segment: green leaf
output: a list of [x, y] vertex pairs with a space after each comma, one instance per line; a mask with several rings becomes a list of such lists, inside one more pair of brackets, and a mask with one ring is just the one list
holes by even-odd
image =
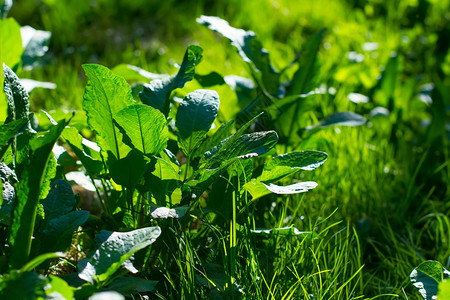
[[[223, 140], [218, 144], [208, 151], [204, 153], [204, 157], [205, 156], [202, 160], [202, 162], [211, 158], [221, 151], [222, 148], [225, 149], [234, 143], [238, 138], [242, 136], [245, 131], [257, 118], [263, 114], [264, 113], [261, 113], [256, 116], [240, 127], [234, 134], [227, 138]], [[224, 130], [229, 130], [226, 128], [224, 128]], [[220, 136], [225, 133], [221, 133]]]
[[75, 127], [66, 127], [63, 132], [62, 135], [65, 140], [77, 157], [81, 162], [85, 168], [88, 173], [93, 175], [101, 173], [103, 169], [103, 163], [101, 160], [100, 152], [93, 148], [89, 146], [92, 142], [85, 139], [80, 135]]
[[162, 113], [152, 107], [141, 104], [136, 104], [122, 110], [114, 116], [114, 120], [126, 136], [129, 139], [124, 139], [124, 142], [128, 142], [130, 147], [133, 147], [149, 157], [157, 154], [165, 148], [169, 137], [169, 133], [166, 124], [166, 119]]
[[147, 82], [148, 80], [161, 79], [165, 77], [168, 77], [168, 75], [162, 74], [155, 74], [147, 71], [135, 66], [127, 64], [120, 64], [111, 69], [113, 70], [112, 71], [119, 76], [123, 77], [124, 79], [128, 81], [132, 81]]
[[440, 300], [450, 300], [450, 280], [445, 280], [438, 284], [438, 291], [437, 298]]
[[327, 159], [327, 155], [325, 152], [315, 151], [302, 151], [298, 152], [292, 152], [287, 154], [279, 155], [273, 158], [266, 163], [265, 163], [263, 171], [261, 175], [258, 179], [259, 181], [270, 182], [274, 182], [279, 180], [286, 176], [290, 175], [300, 170], [312, 170], [318, 167], [324, 163]]
[[252, 195], [253, 200], [255, 200], [271, 193], [280, 194], [294, 194], [299, 193], [306, 192], [316, 187], [318, 183], [311, 181], [301, 182], [286, 186], [279, 186], [271, 183], [268, 185], [256, 180], [252, 180], [244, 185], [243, 188], [247, 191]]
[[14, 270], [10, 273], [5, 275], [0, 278], [0, 299], [16, 299], [18, 300], [37, 299], [40, 297], [44, 298], [44, 293], [43, 291], [46, 284], [46, 278], [42, 275], [32, 272], [22, 272]]
[[269, 131], [265, 132], [260, 132], [242, 135], [231, 144], [226, 147], [222, 146], [218, 153], [206, 162], [205, 168], [210, 169], [219, 167], [220, 163], [228, 160], [234, 158], [239, 158], [244, 159], [258, 156], [266, 153], [275, 146], [278, 140], [278, 136], [275, 131]]
[[37, 137], [30, 142], [30, 147], [32, 152], [28, 159], [27, 165], [20, 179], [20, 181], [16, 186], [17, 198], [14, 204], [13, 213], [13, 217], [9, 239], [11, 247], [11, 253], [9, 265], [13, 268], [19, 268], [27, 262], [30, 253], [31, 243], [36, 216], [37, 208], [39, 204], [39, 199], [44, 181], [48, 163], [54, 144], [67, 124], [66, 120], [62, 120], [57, 125], [51, 127], [48, 133], [43, 136]]
[[317, 183], [313, 181], [308, 181], [304, 182], [301, 182], [293, 184], [286, 186], [279, 186], [272, 183], [268, 185], [264, 184], [269, 191], [276, 194], [295, 194], [299, 193], [306, 192], [317, 187]]
[[426, 261], [423, 262], [411, 272], [410, 277], [411, 283], [417, 288], [424, 299], [429, 300], [434, 299], [438, 292], [438, 285], [441, 281], [450, 277], [450, 272], [444, 268], [439, 262], [435, 261]]
[[48, 50], [48, 44], [51, 36], [51, 32], [47, 31], [37, 30], [29, 26], [23, 26], [21, 29], [21, 34], [23, 42], [24, 47], [24, 51], [22, 57], [22, 63], [24, 67], [28, 66], [32, 67], [36, 60], [44, 55]]
[[116, 75], [106, 67], [99, 65], [82, 65], [89, 79], [84, 95], [83, 108], [86, 112], [87, 117], [87, 121], [92, 130], [97, 132], [98, 143], [103, 151], [113, 154], [115, 158], [119, 159], [125, 156], [129, 151], [129, 147], [122, 142], [122, 134], [118, 128], [113, 124], [113, 118], [118, 112], [134, 103], [131, 93], [131, 90], [126, 81], [122, 78]]
[[3, 157], [3, 156], [8, 148], [8, 147], [13, 141], [14, 137], [15, 137], [23, 132], [26, 127], [27, 127], [28, 119], [22, 118], [13, 121], [6, 124], [0, 125], [0, 161]]
[[206, 26], [211, 30], [218, 32], [226, 38], [230, 40], [231, 44], [236, 48], [243, 61], [249, 65], [253, 75], [257, 82], [272, 95], [275, 95], [278, 90], [279, 85], [280, 75], [270, 63], [269, 54], [267, 50], [263, 48], [260, 41], [252, 31], [247, 31], [230, 26], [228, 22], [217, 17], [206, 16], [202, 16], [196, 20], [198, 23]]
[[112, 160], [108, 161], [109, 168], [111, 177], [116, 183], [124, 186], [130, 188], [134, 188], [143, 178], [145, 173], [148, 169], [150, 160], [146, 157], [140, 152], [136, 150], [131, 150], [126, 157], [119, 160]]
[[211, 73], [204, 75], [195, 74], [195, 79], [199, 82], [202, 87], [209, 87], [217, 85], [221, 85], [225, 83], [225, 81], [223, 77], [219, 74], [216, 72], [211, 72]]
[[359, 126], [364, 124], [368, 121], [365, 118], [353, 112], [346, 111], [344, 112], [337, 112], [330, 115], [318, 123], [314, 125], [307, 127], [306, 130], [311, 130], [317, 127], [324, 128], [331, 126]]
[[91, 297], [88, 298], [91, 300], [125, 300], [125, 297], [121, 294], [115, 291], [104, 291], [93, 294]]
[[192, 157], [200, 157], [204, 155], [204, 153], [219, 145], [221, 141], [225, 140], [230, 134], [234, 126], [234, 120], [230, 120], [223, 124], [222, 125], [213, 135], [209, 137], [196, 149], [192, 155]]
[[74, 299], [74, 294], [75, 288], [71, 287], [66, 281], [58, 277], [53, 275], [49, 275], [48, 278], [49, 278], [49, 282], [44, 288], [46, 296], [46, 299]]
[[43, 206], [45, 214], [45, 218], [48, 220], [61, 216], [69, 212], [74, 208], [76, 204], [76, 200], [73, 193], [71, 185], [67, 181], [60, 179], [53, 182], [51, 190], [45, 199], [41, 202]]
[[167, 117], [170, 109], [170, 94], [175, 89], [184, 87], [185, 83], [192, 80], [195, 74], [195, 67], [201, 62], [203, 49], [198, 46], [192, 45], [187, 48], [180, 68], [177, 74], [163, 79], [153, 80], [149, 84], [145, 84], [143, 90], [138, 94], [144, 104], [151, 106], [159, 110]]
[[156, 285], [157, 285], [158, 281], [143, 279], [145, 278], [133, 277], [123, 277], [115, 279], [107, 288], [107, 289], [113, 290], [119, 292], [123, 294], [142, 293], [149, 292], [155, 289]]
[[316, 84], [314, 80], [318, 72], [319, 68], [316, 63], [319, 50], [320, 46], [323, 37], [324, 29], [318, 33], [307, 40], [300, 54], [299, 67], [292, 79], [291, 85], [289, 87], [287, 91], [287, 95], [294, 95], [306, 93], [314, 88]]
[[167, 219], [168, 218], [182, 218], [186, 213], [189, 209], [189, 207], [187, 206], [183, 206], [170, 209], [171, 208], [164, 207], [160, 207], [152, 205], [150, 209], [150, 213], [152, 217], [156, 219], [159, 218]]
[[[81, 260], [78, 264], [80, 278], [93, 284], [96, 282], [100, 283], [104, 282], [118, 270], [122, 264], [132, 256], [137, 251], [146, 247], [154, 242], [158, 238], [162, 230], [158, 227], [147, 227], [127, 232], [114, 232], [102, 230], [95, 238], [99, 243], [99, 247], [88, 258]], [[128, 267], [136, 272], [137, 270], [133, 270], [132, 265]]]
[[378, 105], [382, 106], [387, 108], [390, 100], [393, 97], [396, 86], [398, 74], [399, 64], [399, 56], [395, 55], [390, 57], [384, 70], [381, 77], [381, 81], [380, 92], [376, 94], [376, 100]]
[[219, 107], [219, 95], [214, 90], [204, 90], [200, 89], [188, 94], [180, 104], [176, 117], [176, 125], [182, 139], [187, 139], [195, 131], [203, 131], [207, 132], [216, 118]]
[[181, 189], [182, 183], [179, 176], [179, 167], [172, 164], [160, 158], [154, 157], [152, 160], [150, 168], [145, 177], [145, 191], [150, 191], [157, 204], [164, 207], [171, 207], [180, 203], [182, 194]]
[[20, 26], [14, 18], [7, 18], [0, 21], [0, 34], [1, 38], [0, 41], [1, 57], [1, 62], [13, 68], [20, 63], [22, 54], [24, 50], [23, 48], [21, 34], [20, 30]]
[[89, 212], [84, 210], [76, 210], [78, 211], [73, 211], [55, 218], [51, 219], [46, 227], [42, 232], [40, 239], [41, 239], [41, 250], [46, 252], [51, 251], [64, 251], [70, 246], [74, 232], [82, 225], [87, 221], [89, 216]]
[[266, 229], [262, 229], [250, 230], [251, 233], [255, 235], [266, 236], [295, 236], [304, 239], [308, 238], [313, 239], [318, 239], [319, 237], [320, 236], [315, 233], [310, 231], [300, 231], [296, 228], [292, 226], [287, 226], [289, 227], [276, 228]]
[[42, 254], [34, 258], [21, 268], [20, 271], [25, 272], [29, 272], [36, 268], [43, 263], [48, 260], [57, 258], [64, 257], [64, 253], [58, 252], [54, 252], [56, 253], [48, 253]]
[[13, 185], [17, 182], [17, 178], [13, 171], [2, 161], [0, 164], [0, 181], [2, 184], [2, 195], [1, 193], [2, 202], [0, 208], [0, 222], [6, 225], [10, 225], [11, 219], [11, 213], [14, 199], [16, 198], [16, 193], [15, 189]]

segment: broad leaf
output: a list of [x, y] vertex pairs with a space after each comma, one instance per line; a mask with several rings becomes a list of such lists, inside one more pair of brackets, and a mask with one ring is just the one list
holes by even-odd
[[346, 111], [347, 112], [337, 112], [330, 115], [324, 118], [323, 120], [316, 124], [308, 127], [306, 130], [311, 130], [317, 127], [324, 128], [331, 126], [359, 126], [364, 124], [368, 121], [365, 118], [355, 113]]
[[272, 183], [268, 184], [270, 185], [265, 185], [267, 189], [273, 193], [278, 194], [294, 194], [306, 192], [317, 187], [317, 183], [312, 181], [307, 181], [305, 182], [301, 182], [293, 184], [286, 186], [279, 186]]
[[243, 188], [252, 195], [253, 201], [259, 198], [272, 193], [279, 194], [294, 194], [299, 193], [306, 192], [316, 187], [318, 183], [311, 181], [301, 182], [286, 186], [279, 186], [271, 183], [268, 185], [265, 184], [256, 180], [252, 180], [244, 185]]
[[151, 206], [150, 213], [153, 218], [161, 218], [165, 219], [170, 218], [180, 218], [184, 216], [189, 209], [189, 207], [187, 206], [183, 206], [170, 209], [170, 208], [165, 207]]
[[182, 139], [186, 139], [195, 131], [203, 131], [207, 132], [210, 128], [217, 114], [219, 107], [219, 95], [214, 90], [196, 90], [186, 96], [179, 106], [176, 117], [176, 125]]
[[324, 31], [323, 30], [318, 33], [310, 38], [306, 43], [303, 48], [300, 54], [299, 63], [299, 67], [294, 75], [290, 86], [287, 92], [287, 95], [296, 95], [306, 93], [313, 89], [316, 84], [314, 81], [315, 77], [317, 74], [319, 69], [316, 64], [319, 49], [323, 36]]
[[40, 297], [44, 298], [45, 296], [43, 291], [46, 284], [46, 278], [42, 275], [32, 272], [22, 272], [14, 270], [7, 274], [3, 275], [0, 279], [0, 299], [36, 299]]
[[125, 136], [124, 142], [148, 156], [152, 156], [157, 154], [165, 148], [169, 137], [169, 133], [166, 124], [166, 119], [162, 113], [152, 107], [141, 104], [136, 104], [122, 110], [115, 115], [114, 120], [121, 130], [122, 129]]
[[437, 298], [440, 300], [450, 300], [450, 280], [447, 279], [438, 284], [438, 291]]
[[75, 288], [70, 286], [69, 285], [65, 280], [53, 275], [49, 275], [48, 278], [49, 278], [49, 282], [44, 288], [46, 296], [46, 299], [74, 299], [74, 292]]
[[219, 145], [221, 141], [225, 140], [230, 134], [234, 126], [234, 120], [230, 120], [222, 125], [214, 134], [206, 139], [195, 151], [193, 155], [193, 157], [200, 157], [204, 155], [204, 153]]
[[273, 131], [268, 131], [266, 132], [260, 132], [242, 135], [230, 145], [227, 147], [221, 147], [220, 151], [216, 155], [206, 162], [206, 167], [207, 169], [219, 167], [220, 163], [228, 160], [234, 158], [239, 158], [244, 159], [258, 156], [266, 153], [276, 145], [278, 139], [278, 135]]
[[161, 111], [167, 118], [170, 107], [170, 94], [175, 89], [184, 87], [185, 83], [192, 80], [195, 74], [195, 67], [200, 63], [203, 51], [201, 47], [192, 45], [187, 48], [180, 68], [177, 74], [163, 79], [153, 80], [149, 84], [145, 84], [143, 90], [139, 94], [140, 98], [144, 104], [151, 106]]
[[24, 67], [29, 66], [33, 66], [34, 62], [39, 58], [43, 56], [48, 50], [48, 44], [51, 36], [51, 32], [47, 31], [37, 30], [29, 26], [22, 26], [21, 31], [22, 42], [24, 47], [24, 51], [22, 57], [22, 62]]
[[20, 29], [20, 26], [14, 18], [7, 18], [0, 21], [0, 33], [1, 39], [0, 39], [1, 59], [2, 64], [6, 64], [12, 68], [14, 68], [20, 63], [22, 54], [24, 50], [23, 48]]
[[273, 67], [270, 63], [269, 54], [267, 50], [263, 48], [260, 41], [252, 31], [247, 31], [230, 26], [228, 22], [217, 17], [207, 16], [202, 16], [196, 20], [198, 23], [206, 26], [210, 29], [219, 33], [231, 41], [231, 43], [237, 50], [242, 59], [249, 64], [253, 75], [258, 83], [272, 95], [276, 94], [279, 84], [279, 79], [280, 75]]
[[73, 211], [55, 218], [51, 219], [46, 227], [42, 232], [41, 237], [41, 252], [58, 251], [64, 251], [70, 246], [74, 232], [82, 225], [87, 221], [89, 216], [89, 212], [84, 210], [76, 210], [78, 211]]
[[288, 175], [290, 175], [300, 170], [312, 170], [318, 167], [324, 163], [327, 159], [327, 155], [325, 152], [315, 151], [303, 151], [299, 152], [292, 152], [287, 154], [281, 155], [274, 157], [265, 164], [263, 171], [261, 175], [258, 179], [259, 181], [270, 182], [275, 182]]
[[3, 157], [3, 156], [8, 148], [8, 146], [13, 142], [13, 138], [22, 133], [24, 129], [28, 126], [28, 119], [24, 118], [23, 118], [12, 121], [6, 124], [0, 125], [0, 161]]
[[10, 225], [12, 207], [14, 199], [16, 198], [16, 193], [15, 189], [13, 185], [17, 182], [17, 178], [13, 171], [2, 161], [0, 164], [0, 182], [2, 185], [2, 193], [1, 195], [2, 201], [0, 209], [0, 222], [6, 225]]
[[163, 77], [168, 77], [168, 75], [162, 74], [155, 74], [147, 71], [135, 66], [127, 64], [120, 64], [111, 69], [114, 73], [124, 78], [125, 80], [130, 81], [138, 81], [145, 82], [149, 80], [160, 79], [165, 78]]
[[54, 218], [59, 217], [69, 212], [74, 208], [76, 204], [76, 200], [73, 193], [71, 185], [65, 180], [59, 179], [52, 183], [52, 188], [46, 198], [41, 202], [44, 208], [45, 216], [46, 219], [50, 220]]
[[109, 168], [111, 177], [116, 183], [124, 186], [130, 188], [134, 188], [143, 178], [145, 173], [149, 167], [149, 158], [145, 157], [142, 153], [136, 150], [131, 150], [127, 156], [121, 159], [117, 160], [112, 160], [108, 161]]
[[158, 227], [147, 227], [127, 232], [114, 232], [102, 230], [96, 237], [99, 246], [88, 258], [81, 260], [78, 264], [80, 278], [93, 284], [96, 282], [103, 282], [112, 276], [120, 267], [127, 260], [137, 251], [146, 247], [154, 242], [158, 238], [162, 230]]
[[410, 279], [414, 286], [417, 288], [424, 299], [429, 300], [434, 299], [438, 292], [438, 285], [441, 281], [450, 277], [450, 272], [444, 268], [439, 262], [435, 261], [424, 261], [410, 273]]
[[225, 81], [223, 77], [219, 74], [216, 72], [211, 72], [211, 73], [204, 75], [195, 74], [195, 79], [199, 82], [202, 87], [209, 87], [217, 85], [221, 85], [225, 83]]
[[27, 261], [30, 253], [31, 243], [35, 221], [37, 208], [40, 198], [42, 185], [44, 180], [48, 162], [51, 155], [54, 144], [67, 124], [67, 121], [62, 121], [57, 125], [51, 127], [49, 132], [43, 136], [35, 139], [30, 142], [32, 152], [28, 159], [28, 164], [23, 173], [18, 184], [16, 185], [17, 199], [14, 205], [13, 218], [9, 239], [11, 246], [11, 251], [10, 264], [12, 268], [19, 268]]
[[113, 118], [118, 112], [134, 103], [131, 93], [131, 90], [126, 81], [122, 78], [116, 75], [106, 67], [98, 65], [82, 65], [89, 79], [84, 95], [83, 108], [86, 112], [87, 117], [87, 121], [92, 130], [97, 131], [98, 143], [103, 151], [113, 154], [115, 158], [119, 159], [126, 156], [130, 149], [122, 141], [122, 134], [118, 128], [113, 124]]
[[115, 279], [110, 285], [106, 288], [112, 290], [119, 292], [123, 294], [142, 293], [149, 292], [155, 289], [156, 285], [157, 285], [158, 281], [148, 280], [143, 278], [137, 277], [123, 277]]
[[181, 189], [182, 183], [179, 174], [179, 167], [168, 162], [160, 158], [154, 157], [151, 163], [150, 168], [145, 175], [145, 188], [144, 192], [150, 191], [152, 196], [156, 201], [157, 204], [164, 207], [171, 207], [181, 202]]
[[68, 127], [63, 131], [62, 135], [66, 141], [83, 165], [88, 173], [93, 174], [99, 174], [103, 169], [103, 163], [101, 160], [100, 152], [93, 148], [88, 146], [93, 143], [85, 139], [80, 135], [75, 127]]

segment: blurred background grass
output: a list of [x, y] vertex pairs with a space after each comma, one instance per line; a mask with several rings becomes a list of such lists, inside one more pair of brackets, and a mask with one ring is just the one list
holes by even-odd
[[[319, 257], [327, 268], [335, 271], [348, 262], [353, 274], [360, 265], [365, 265], [355, 284], [359, 294], [369, 296], [390, 293], [416, 295], [409, 283], [409, 272], [424, 259], [438, 260], [449, 269], [450, 263], [450, 169], [448, 163], [450, 60], [449, 48], [450, 34], [450, 0], [368, 0], [312, 1], [276, 0], [162, 1], [87, 0], [69, 1], [45, 0], [23, 0], [15, 2], [10, 15], [21, 24], [52, 32], [48, 53], [43, 57], [42, 66], [31, 70], [19, 70], [19, 76], [57, 83], [55, 90], [36, 89], [31, 93], [32, 110], [72, 109], [81, 111], [85, 80], [81, 67], [82, 63], [100, 63], [110, 68], [123, 63], [134, 65], [154, 73], [174, 73], [188, 45], [197, 44], [204, 48], [203, 59], [197, 70], [200, 75], [215, 71], [224, 76], [232, 74], [250, 77], [235, 50], [227, 41], [195, 22], [200, 15], [215, 15], [229, 21], [232, 26], [254, 31], [270, 54], [272, 64], [280, 70], [291, 62], [309, 37], [325, 28], [325, 37], [319, 55], [321, 83], [334, 92], [317, 96], [316, 108], [303, 122], [308, 126], [336, 111], [352, 111], [367, 116], [378, 105], [390, 110], [390, 115], [372, 119], [367, 126], [331, 128], [325, 129], [299, 144], [297, 150], [320, 150], [328, 153], [329, 158], [326, 164], [313, 172], [299, 175], [297, 179], [318, 181], [319, 187], [305, 196], [262, 200], [257, 205], [274, 207], [272, 214], [262, 226], [291, 225], [307, 230], [320, 220], [330, 215], [329, 225], [341, 221], [322, 250]], [[226, 120], [234, 118], [241, 108], [233, 91], [226, 86], [217, 86], [221, 101], [221, 113]], [[393, 81], [393, 93], [390, 100], [385, 98], [381, 79], [388, 63], [393, 55], [399, 59]], [[368, 96], [370, 102], [357, 104], [348, 100], [349, 93], [360, 93]], [[351, 257], [345, 260], [333, 251], [344, 249]], [[182, 93], [198, 88], [198, 83], [192, 81]], [[284, 223], [286, 205], [291, 218]], [[346, 232], [346, 225], [353, 229]], [[296, 70], [288, 70], [288, 76]]]

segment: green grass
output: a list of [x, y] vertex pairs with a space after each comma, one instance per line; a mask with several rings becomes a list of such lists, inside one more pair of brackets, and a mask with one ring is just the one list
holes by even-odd
[[[232, 26], [255, 31], [270, 52], [273, 64], [280, 69], [292, 61], [308, 37], [324, 27], [328, 29], [319, 55], [321, 83], [336, 89], [336, 94], [317, 96], [316, 109], [301, 120], [306, 127], [337, 111], [353, 111], [368, 116], [370, 110], [382, 102], [377, 82], [393, 51], [402, 55], [389, 116], [372, 119], [367, 126], [326, 128], [305, 140], [290, 150], [318, 150], [328, 153], [328, 161], [315, 171], [298, 173], [293, 180], [314, 180], [320, 185], [306, 194], [262, 198], [247, 212], [222, 228], [210, 223], [207, 217], [190, 220], [188, 224], [167, 224], [184, 230], [164, 232], [166, 236], [152, 246], [158, 254], [145, 269], [148, 279], [165, 278], [156, 290], [156, 297], [167, 299], [214, 298], [217, 294], [212, 282], [223, 284], [217, 287], [227, 298], [292, 299], [405, 299], [419, 299], [418, 293], [409, 282], [409, 273], [422, 261], [429, 259], [438, 260], [448, 269], [450, 261], [450, 172], [448, 154], [448, 131], [432, 142], [427, 140], [428, 131], [420, 127], [421, 120], [435, 117], [433, 110], [416, 98], [422, 84], [431, 82], [449, 87], [449, 55], [439, 42], [448, 30], [448, 1], [362, 1], [361, 8], [353, 7], [350, 1], [266, 1], [185, 1], [167, 1], [162, 4], [153, 1], [140, 11], [141, 0], [133, 7], [126, 7], [125, 1], [116, 1], [113, 8], [101, 1], [93, 8], [81, 6], [73, 11], [56, 1], [43, 1], [48, 7], [40, 7], [32, 1], [17, 1], [11, 14], [20, 24], [53, 31], [53, 41], [43, 67], [19, 72], [20, 77], [53, 82], [59, 86], [54, 90], [35, 89], [31, 94], [32, 110], [74, 109], [82, 115], [81, 106], [86, 80], [80, 64], [95, 62], [111, 67], [123, 63], [135, 65], [154, 73], [174, 73], [188, 44], [200, 44], [205, 50], [197, 73], [204, 74], [215, 71], [225, 76], [231, 74], [250, 77], [235, 51], [226, 40], [194, 22], [202, 14], [217, 15], [228, 20]], [[302, 230], [318, 233], [319, 239], [276, 236], [265, 239], [252, 237], [250, 229], [292, 226]], [[232, 120], [240, 109], [237, 98], [229, 87], [216, 86], [222, 102], [219, 119]], [[366, 104], [354, 104], [346, 99], [351, 92], [366, 94], [372, 100]], [[417, 2], [430, 4], [425, 26], [420, 17]], [[363, 63], [351, 63], [345, 56], [351, 50], [364, 55]], [[362, 45], [367, 42], [378, 42], [378, 50], [364, 51]], [[193, 81], [179, 93], [184, 95], [200, 86]], [[248, 200], [245, 195], [235, 195], [235, 203], [242, 204]], [[240, 225], [233, 236], [232, 223]], [[295, 72], [294, 68], [286, 73], [290, 76]], [[448, 111], [444, 115], [448, 123]]]

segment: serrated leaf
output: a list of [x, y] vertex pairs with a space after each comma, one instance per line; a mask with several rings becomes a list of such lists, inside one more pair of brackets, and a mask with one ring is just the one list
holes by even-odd
[[82, 65], [89, 79], [84, 94], [83, 108], [86, 112], [87, 117], [87, 121], [92, 130], [97, 132], [98, 143], [103, 151], [110, 153], [117, 159], [124, 157], [131, 149], [122, 142], [123, 137], [121, 131], [113, 124], [113, 118], [118, 112], [134, 103], [131, 93], [131, 90], [126, 81], [122, 78], [116, 75], [104, 66], [90, 64], [92, 65]]
[[150, 213], [153, 218], [161, 218], [165, 219], [170, 218], [180, 218], [184, 216], [189, 208], [188, 206], [183, 206], [174, 208], [160, 207], [152, 205], [150, 209]]
[[71, 185], [67, 181], [60, 179], [53, 182], [51, 191], [50, 191], [45, 199], [41, 202], [44, 208], [45, 216], [46, 220], [50, 220], [54, 218], [59, 217], [69, 212], [74, 208], [76, 204], [76, 200], [73, 193]]
[[247, 31], [230, 26], [228, 22], [217, 17], [207, 16], [204, 15], [197, 19], [198, 23], [206, 26], [210, 29], [219, 33], [226, 37], [237, 50], [243, 61], [249, 64], [252, 70], [252, 74], [262, 87], [266, 89], [272, 95], [276, 94], [279, 84], [279, 79], [280, 75], [270, 63], [269, 54], [267, 50], [263, 48], [260, 41], [252, 31]]
[[312, 170], [318, 167], [324, 163], [327, 159], [327, 155], [325, 152], [315, 151], [302, 151], [298, 152], [292, 152], [287, 154], [279, 155], [273, 158], [266, 163], [265, 163], [263, 171], [261, 175], [258, 179], [259, 181], [270, 182], [274, 182], [279, 180], [284, 177], [292, 174], [300, 170]]
[[450, 272], [444, 268], [439, 262], [435, 261], [426, 261], [423, 262], [411, 272], [410, 277], [411, 283], [417, 288], [424, 299], [428, 300], [432, 300], [437, 295], [438, 291], [438, 285], [442, 280], [450, 277]]
[[176, 125], [182, 139], [186, 139], [195, 131], [203, 131], [207, 132], [210, 128], [217, 114], [219, 107], [219, 95], [214, 90], [204, 90], [200, 89], [188, 94], [181, 103], [177, 111], [176, 120]]
[[74, 232], [82, 225], [87, 221], [89, 216], [89, 212], [84, 210], [76, 210], [78, 211], [73, 211], [55, 218], [51, 219], [45, 228], [42, 232], [41, 237], [42, 244], [41, 245], [41, 252], [60, 251], [64, 251], [70, 246]]
[[331, 126], [359, 126], [364, 124], [368, 121], [365, 118], [353, 112], [346, 111], [344, 112], [337, 112], [330, 115], [326, 117], [318, 123], [314, 125], [307, 127], [306, 130], [311, 130], [317, 127], [324, 128]]
[[80, 278], [93, 284], [96, 282], [102, 283], [115, 273], [125, 261], [129, 259], [135, 252], [146, 247], [154, 242], [158, 238], [162, 230], [158, 227], [148, 227], [126, 232], [114, 232], [102, 230], [95, 239], [100, 242], [99, 246], [88, 258], [81, 260], [78, 264]]
[[132, 147], [140, 151], [147, 156], [152, 156], [157, 154], [165, 148], [169, 137], [169, 133], [166, 124], [166, 119], [162, 113], [152, 107], [141, 104], [136, 104], [126, 108], [117, 113], [114, 117], [116, 123], [128, 139], [124, 139], [124, 142], [128, 142], [130, 147]]
[[192, 45], [187, 48], [180, 68], [177, 74], [163, 79], [153, 80], [149, 84], [145, 84], [143, 90], [138, 94], [144, 104], [151, 106], [161, 111], [167, 118], [169, 111], [170, 97], [170, 93], [175, 89], [184, 87], [185, 83], [192, 80], [195, 74], [195, 68], [201, 61], [203, 51], [201, 47]]
[[[103, 169], [103, 162], [101, 161], [100, 152], [86, 145], [87, 140], [83, 138], [75, 127], [68, 127], [64, 129], [62, 135], [63, 137], [86, 169], [87, 172], [91, 174], [99, 174]], [[94, 157], [97, 156], [98, 158]]]
[[265, 132], [260, 132], [242, 135], [231, 144], [226, 147], [222, 147], [216, 155], [206, 162], [205, 168], [209, 169], [218, 167], [220, 163], [228, 160], [234, 158], [239, 158], [244, 159], [258, 156], [266, 153], [275, 146], [278, 140], [278, 136], [275, 131], [269, 131]]

